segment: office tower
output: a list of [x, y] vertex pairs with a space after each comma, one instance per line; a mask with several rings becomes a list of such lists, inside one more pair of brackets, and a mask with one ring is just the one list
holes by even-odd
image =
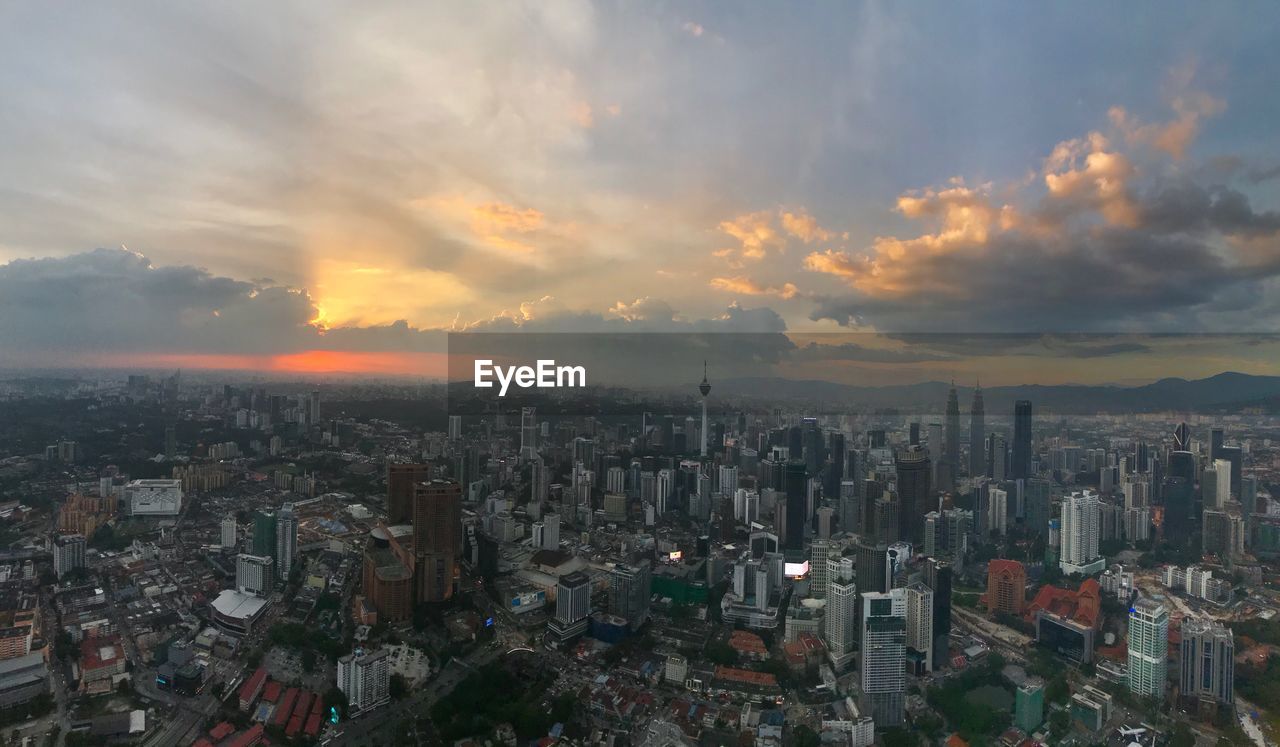
[[1193, 517], [1194, 505], [1193, 486], [1182, 477], [1168, 476], [1163, 481], [1161, 491], [1164, 503], [1164, 533], [1166, 537], [1180, 537], [1190, 530], [1190, 523], [1198, 517]]
[[701, 395], [701, 427], [699, 437], [700, 443], [699, 452], [701, 457], [706, 458], [708, 454], [708, 425], [707, 400], [711, 387], [707, 378], [706, 369], [706, 363], [704, 360], [704, 376], [698, 388]]
[[1204, 469], [1201, 474], [1201, 502], [1204, 510], [1218, 510], [1227, 498], [1218, 495], [1219, 480], [1216, 465]]
[[1028, 400], [1019, 400], [1015, 403], [1012, 454], [1009, 467], [1009, 474], [1012, 479], [1025, 479], [1031, 477], [1032, 453], [1032, 403]]
[[275, 512], [263, 511], [254, 513], [253, 522], [253, 533], [251, 547], [253, 555], [262, 556], [269, 556], [275, 558], [277, 550], [277, 520]]
[[220, 546], [225, 549], [230, 549], [235, 547], [237, 543], [237, 524], [235, 516], [228, 516], [221, 521], [220, 528]]
[[605, 487], [606, 493], [621, 495], [625, 496], [625, 492], [626, 472], [621, 466], [609, 466], [606, 471], [606, 483]]
[[634, 565], [619, 564], [614, 567], [610, 574], [609, 600], [610, 612], [627, 620], [632, 631], [639, 629], [648, 620], [651, 591], [651, 566], [649, 560], [643, 560]]
[[272, 558], [267, 556], [256, 556], [243, 553], [237, 556], [236, 575], [236, 589], [243, 593], [264, 597], [269, 595], [274, 585], [274, 562]]
[[548, 622], [548, 633], [555, 642], [564, 644], [583, 634], [587, 630], [590, 611], [591, 583], [589, 577], [581, 571], [575, 571], [560, 577], [557, 583], [557, 590], [555, 614]]
[[839, 544], [828, 539], [817, 538], [811, 544], [810, 549], [809, 596], [816, 599], [826, 598], [830, 579], [829, 561], [839, 561], [841, 557], [841, 548]]
[[827, 435], [827, 450], [828, 459], [823, 472], [823, 490], [825, 495], [834, 497], [839, 495], [840, 485], [845, 478], [846, 456], [846, 447], [844, 434], [837, 432], [832, 432]]
[[1101, 506], [1096, 492], [1086, 490], [1082, 492], [1076, 492], [1064, 498], [1062, 505], [1060, 566], [1065, 574], [1075, 573], [1088, 574], [1101, 569], [1105, 562], [1099, 555], [1100, 516]]
[[54, 572], [59, 579], [74, 570], [85, 567], [85, 558], [86, 540], [84, 536], [79, 534], [65, 534], [54, 537], [52, 551]]
[[846, 557], [828, 559], [828, 584], [827, 601], [824, 621], [825, 637], [829, 658], [835, 671], [842, 671], [853, 659], [857, 651], [856, 641], [857, 617], [857, 585], [852, 561]]
[[864, 481], [861, 493], [858, 519], [859, 533], [865, 536], [874, 536], [876, 523], [875, 513], [876, 509], [876, 502], [886, 493], [884, 484], [874, 479], [869, 478]]
[[551, 512], [545, 515], [542, 520], [543, 528], [543, 542], [540, 548], [552, 550], [558, 549], [560, 540], [560, 517], [558, 513]]
[[931, 652], [935, 641], [933, 630], [934, 615], [933, 606], [934, 593], [929, 587], [921, 583], [915, 583], [904, 588], [906, 600], [906, 645], [908, 649], [921, 655], [925, 671], [932, 671], [934, 658]]
[[[1222, 508], [1232, 497], [1232, 464], [1226, 459], [1219, 458], [1213, 461], [1213, 474], [1216, 483], [1214, 491], [1215, 502], [1212, 507], [1207, 502], [1204, 508]], [[1206, 483], [1209, 479], [1206, 475], [1205, 479]], [[1210, 470], [1205, 470], [1207, 476]]]
[[308, 419], [308, 424], [314, 425], [321, 423], [321, 392], [313, 390], [310, 395]]
[[1221, 457], [1221, 450], [1224, 444], [1224, 434], [1223, 429], [1219, 428], [1211, 429], [1210, 436], [1210, 450], [1209, 457], [1210, 461], [1215, 461]]
[[1028, 678], [1018, 686], [1015, 698], [1015, 726], [1029, 734], [1035, 733], [1044, 721], [1044, 706], [1045, 684], [1041, 678], [1032, 676]]
[[297, 550], [298, 526], [298, 520], [291, 503], [284, 503], [276, 516], [276, 551], [274, 556], [280, 577], [287, 582], [291, 573]]
[[[952, 475], [958, 474], [960, 463], [960, 415], [957, 391], [953, 383], [949, 390], [945, 413], [944, 460], [950, 469]], [[946, 490], [950, 489], [951, 485], [943, 484], [939, 488]]]
[[1213, 702], [1230, 707], [1234, 702], [1233, 688], [1234, 666], [1234, 644], [1231, 630], [1212, 618], [1183, 617], [1181, 629], [1181, 647], [1180, 694], [1184, 698]]
[[945, 462], [945, 442], [942, 423], [936, 422], [927, 423], [927, 441], [925, 450], [929, 458], [931, 466], [934, 471], [934, 484], [941, 485], [937, 472]]
[[920, 436], [920, 424], [918, 421], [914, 421], [909, 424], [909, 435], [908, 442], [910, 446], [917, 446], [921, 445]]
[[906, 679], [905, 669], [906, 655], [906, 602], [904, 589], [894, 589], [888, 593], [868, 592], [862, 593], [861, 638], [861, 711], [873, 717], [877, 728], [889, 728], [902, 725], [904, 720]]
[[525, 461], [536, 458], [538, 445], [537, 436], [536, 407], [521, 407], [520, 460]]
[[1224, 562], [1237, 559], [1244, 553], [1244, 540], [1245, 528], [1244, 519], [1238, 503], [1233, 502], [1221, 510], [1204, 510], [1202, 516], [1202, 553], [1218, 555]]
[[462, 542], [461, 509], [461, 485], [455, 481], [438, 479], [416, 483], [413, 497], [412, 516], [418, 602], [438, 602], [450, 599], [453, 594]]
[[990, 612], [1020, 616], [1025, 607], [1026, 570], [1022, 563], [1014, 560], [998, 559], [988, 562], [986, 604]]
[[891, 574], [889, 570], [888, 546], [885, 542], [871, 543], [864, 540], [858, 543], [856, 547], [856, 561], [857, 581], [860, 592], [886, 592], [890, 588]]
[[969, 440], [970, 447], [969, 462], [969, 476], [975, 478], [986, 473], [987, 460], [984, 447], [986, 439], [985, 428], [985, 409], [983, 395], [979, 384], [974, 391], [971, 406], [970, 431]]
[[989, 535], [993, 533], [1002, 536], [1007, 535], [1008, 503], [1008, 494], [1005, 490], [993, 486], [988, 483], [982, 486], [987, 491], [986, 512], [983, 524], [984, 534]]
[[897, 477], [898, 525], [899, 534], [914, 544], [922, 544], [924, 515], [935, 508], [931, 503], [932, 491], [931, 486], [929, 457], [924, 450], [918, 447], [912, 447], [895, 455]]
[[946, 546], [946, 526], [942, 515], [937, 511], [932, 511], [925, 515], [924, 523], [923, 554], [927, 557], [936, 557], [942, 554]]
[[784, 484], [786, 501], [785, 510], [784, 552], [792, 554], [803, 552], [803, 541], [809, 518], [807, 514], [808, 481], [805, 463], [797, 461], [790, 461], [785, 465]]
[[164, 442], [164, 450], [165, 456], [169, 459], [173, 459], [176, 454], [176, 429], [172, 424], [165, 427]]
[[1025, 525], [1029, 534], [1042, 536], [1047, 533], [1050, 514], [1050, 508], [1052, 484], [1049, 480], [1041, 478], [1030, 478], [1024, 484]]
[[346, 695], [350, 711], [354, 714], [362, 713], [389, 702], [390, 698], [389, 686], [391, 670], [388, 652], [384, 649], [369, 654], [358, 648], [354, 653], [339, 658], [337, 666], [337, 688]]
[[829, 506], [822, 506], [817, 510], [818, 526], [818, 537], [822, 539], [831, 539], [832, 533], [833, 519], [835, 515], [835, 510]]
[[853, 532], [860, 531], [860, 526], [857, 520], [859, 500], [858, 493], [858, 483], [852, 480], [842, 480], [839, 489], [838, 508], [837, 513], [840, 530], [844, 532]]
[[426, 464], [407, 464], [387, 463], [387, 519], [390, 524], [403, 524], [411, 521], [414, 490], [416, 484], [430, 479], [431, 466]]
[[1223, 446], [1219, 451], [1219, 460], [1225, 462], [1226, 470], [1220, 465], [1216, 465], [1220, 473], [1224, 472], [1228, 475], [1227, 494], [1234, 499], [1239, 500], [1242, 479], [1243, 459], [1243, 449], [1239, 446]]
[[1190, 451], [1190, 443], [1189, 428], [1185, 422], [1181, 422], [1174, 428], [1173, 435], [1173, 451]]
[[1135, 601], [1129, 613], [1128, 658], [1128, 690], [1139, 697], [1153, 697], [1163, 700], [1167, 661], [1167, 641], [1169, 617], [1168, 610], [1159, 602], [1143, 597]]
[[933, 669], [937, 670], [945, 667], [949, 658], [951, 623], [952, 568], [949, 562], [931, 557], [925, 563], [925, 583], [934, 592], [933, 603], [934, 618], [933, 623], [934, 642], [933, 647]]
[[460, 440], [462, 435], [462, 419], [460, 415], [450, 415], [448, 418], [448, 430], [447, 435], [449, 440], [454, 441]]
[[986, 475], [995, 480], [1004, 480], [1008, 474], [1007, 458], [1008, 454], [1006, 441], [1002, 435], [997, 433], [990, 433], [987, 439], [986, 453], [987, 463]]
[[886, 494], [877, 499], [874, 507], [873, 522], [870, 531], [863, 534], [884, 543], [894, 543], [900, 540], [901, 536], [898, 524], [899, 518], [898, 500], [895, 494]]

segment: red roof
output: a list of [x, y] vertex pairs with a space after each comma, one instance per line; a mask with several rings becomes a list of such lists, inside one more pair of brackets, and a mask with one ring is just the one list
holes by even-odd
[[277, 707], [273, 715], [273, 724], [277, 726], [283, 726], [287, 723], [292, 711], [295, 702], [299, 693], [299, 689], [295, 687], [291, 687], [286, 690], [280, 703]]
[[280, 696], [284, 686], [278, 681], [273, 680], [266, 683], [261, 698], [264, 702], [271, 703], [276, 703]]
[[1089, 578], [1084, 581], [1076, 592], [1048, 585], [1041, 587], [1033, 601], [1027, 608], [1026, 615], [1029, 620], [1034, 620], [1036, 612], [1042, 609], [1060, 618], [1071, 620], [1079, 624], [1096, 630], [1100, 622], [1101, 596], [1100, 586], [1095, 579]]
[[311, 691], [304, 690], [300, 692], [297, 700], [294, 706], [293, 712], [293, 716], [300, 719], [306, 716], [312, 700], [314, 696]]
[[319, 713], [312, 713], [307, 720], [306, 725], [304, 730], [307, 735], [313, 737], [318, 734], [320, 728], [321, 716]]
[[234, 739], [227, 747], [250, 747], [261, 741], [263, 737], [264, 729], [261, 724], [256, 724]]
[[266, 667], [259, 667], [242, 686], [239, 692], [239, 698], [242, 703], [251, 703], [259, 693], [267, 679], [268, 673]]
[[210, 730], [209, 735], [212, 740], [217, 741], [221, 741], [235, 732], [235, 726], [227, 721], [223, 721]]
[[82, 670], [88, 671], [106, 667], [117, 666], [119, 661], [124, 655], [123, 649], [119, 642], [119, 637], [114, 635], [107, 637], [85, 638], [81, 643], [81, 656], [80, 663]]

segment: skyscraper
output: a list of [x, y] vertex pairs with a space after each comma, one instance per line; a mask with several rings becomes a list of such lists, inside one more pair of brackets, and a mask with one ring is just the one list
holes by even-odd
[[872, 716], [877, 728], [889, 728], [902, 725], [904, 719], [906, 682], [906, 598], [904, 589], [894, 589], [888, 593], [868, 592], [862, 594], [861, 634], [861, 711]]
[[275, 558], [277, 550], [277, 519], [275, 513], [267, 511], [259, 511], [254, 513], [253, 522], [253, 533], [251, 547], [253, 555], [262, 556], [269, 556]]
[[396, 463], [387, 463], [387, 515], [389, 524], [401, 524], [410, 522], [412, 518], [414, 489], [417, 483], [430, 479], [431, 466], [426, 464]]
[[1100, 537], [1099, 524], [1101, 508], [1097, 493], [1087, 490], [1074, 493], [1064, 499], [1062, 505], [1060, 565], [1064, 573], [1075, 573], [1088, 574], [1101, 570], [1106, 561], [1099, 557], [1099, 543]]
[[[945, 428], [945, 451], [944, 460], [949, 467], [951, 476], [959, 473], [960, 465], [960, 415], [957, 391], [953, 383], [949, 391], [946, 407]], [[950, 489], [951, 485], [940, 485], [940, 489]]]
[[1030, 677], [1018, 686], [1015, 702], [1015, 725], [1030, 735], [1035, 732], [1043, 722], [1045, 683], [1040, 677]]
[[1031, 477], [1032, 451], [1032, 403], [1028, 400], [1019, 400], [1015, 402], [1014, 421], [1014, 431], [1012, 449], [1012, 457], [1010, 461], [1010, 475], [1011, 479], [1026, 478]]
[[237, 524], [235, 515], [224, 517], [220, 525], [220, 546], [225, 549], [230, 549], [235, 547], [237, 543]]
[[858, 542], [856, 550], [856, 560], [857, 582], [860, 592], [884, 592], [888, 591], [891, 579], [889, 569], [888, 548], [887, 544], [882, 542], [873, 544], [866, 541]]
[[986, 597], [986, 603], [989, 611], [1018, 616], [1022, 614], [1025, 604], [1026, 570], [1022, 563], [1015, 560], [997, 559], [989, 562], [987, 576], [988, 581]]
[[700, 444], [699, 452], [701, 457], [706, 458], [708, 454], [708, 443], [709, 441], [707, 404], [707, 400], [711, 387], [707, 378], [706, 367], [706, 363], [704, 360], [704, 376], [699, 386], [699, 391], [701, 395], [701, 427], [699, 436]]
[[921, 583], [915, 583], [904, 588], [906, 600], [906, 645], [908, 649], [921, 655], [925, 669], [930, 672], [933, 668], [933, 659], [932, 650], [935, 638], [933, 631], [934, 613], [933, 609], [934, 595], [932, 589]]
[[828, 586], [826, 612], [824, 620], [826, 645], [833, 668], [838, 672], [842, 671], [853, 659], [857, 650], [856, 640], [857, 616], [857, 585], [852, 561], [846, 557], [828, 558]]
[[521, 461], [533, 460], [537, 455], [537, 436], [536, 407], [521, 407], [520, 454]]
[[1189, 616], [1183, 618], [1181, 630], [1181, 647], [1180, 694], [1184, 698], [1213, 702], [1228, 706], [1233, 705], [1234, 644], [1231, 630], [1211, 618], [1200, 618]]
[[933, 657], [933, 669], [938, 670], [945, 666], [949, 657], [950, 645], [951, 615], [952, 571], [950, 562], [930, 557], [926, 563], [925, 570], [925, 584], [934, 591], [933, 604], [934, 621], [933, 626], [934, 643], [932, 651]]
[[60, 579], [73, 570], [85, 567], [85, 560], [86, 538], [80, 534], [63, 534], [55, 537], [52, 548], [54, 574]]
[[802, 554], [805, 530], [809, 520], [807, 512], [808, 492], [807, 488], [808, 482], [806, 467], [803, 462], [794, 460], [786, 463], [784, 475], [784, 486], [786, 499], [784, 549], [787, 554]]
[[339, 658], [337, 666], [337, 686], [346, 696], [350, 707], [353, 713], [361, 713], [386, 703], [390, 700], [389, 684], [391, 671], [388, 653], [385, 649], [366, 654], [363, 650], [358, 649], [353, 653]]
[[925, 514], [935, 509], [931, 502], [930, 462], [927, 453], [919, 447], [910, 447], [906, 450], [897, 452], [895, 456], [898, 493], [898, 529], [900, 536], [917, 545], [923, 544], [923, 526]]
[[291, 573], [297, 550], [298, 522], [292, 503], [284, 503], [276, 517], [276, 546], [275, 561], [281, 578], [287, 581]]
[[1169, 614], [1164, 605], [1154, 600], [1143, 597], [1134, 602], [1129, 614], [1128, 659], [1128, 690], [1139, 697], [1163, 698], [1167, 663], [1167, 642]]
[[416, 483], [413, 499], [414, 552], [416, 565], [417, 597], [419, 602], [435, 602], [444, 601], [452, 597], [458, 566], [462, 535], [461, 516], [461, 485], [455, 481], [440, 479]]
[[591, 583], [589, 577], [580, 570], [563, 575], [558, 581], [555, 614], [548, 623], [548, 633], [555, 642], [563, 644], [579, 636], [587, 630], [590, 610]]
[[982, 391], [980, 385], [975, 387], [972, 400], [971, 409], [969, 445], [970, 443], [969, 464], [969, 475], [976, 478], [986, 473], [985, 435], [985, 409]]
[[610, 612], [627, 620], [632, 631], [639, 629], [648, 620], [651, 592], [651, 565], [647, 559], [635, 564], [616, 564], [610, 574], [609, 600]]
[[241, 554], [237, 556], [236, 577], [236, 589], [243, 593], [264, 597], [270, 594], [274, 584], [274, 560], [270, 557]]
[[1185, 422], [1181, 422], [1174, 428], [1173, 437], [1173, 451], [1190, 451], [1190, 441], [1189, 428]]

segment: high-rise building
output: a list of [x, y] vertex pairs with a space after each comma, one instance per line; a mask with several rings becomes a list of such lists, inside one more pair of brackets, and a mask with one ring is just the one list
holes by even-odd
[[1028, 400], [1017, 400], [1015, 404], [1012, 455], [1010, 462], [1010, 476], [1013, 479], [1032, 477], [1032, 403]]
[[807, 513], [808, 483], [806, 467], [803, 462], [793, 460], [786, 464], [784, 473], [785, 509], [784, 552], [798, 555], [803, 552], [804, 536], [809, 517]]
[[1185, 422], [1181, 422], [1174, 428], [1173, 437], [1173, 450], [1190, 452], [1190, 439], [1189, 428]]
[[176, 429], [172, 424], [165, 427], [164, 446], [164, 450], [165, 456], [169, 459], [173, 459], [176, 455], [177, 446], [176, 437]]
[[291, 573], [297, 550], [298, 528], [298, 519], [292, 503], [284, 503], [276, 516], [276, 551], [274, 557], [281, 578], [287, 581]]
[[[946, 408], [944, 443], [945, 445], [944, 460], [950, 469], [949, 474], [954, 476], [959, 473], [960, 465], [960, 415], [957, 391], [953, 383], [949, 391]], [[951, 489], [951, 484], [940, 484], [939, 488], [945, 490]]]
[[868, 592], [862, 594], [861, 635], [861, 711], [873, 717], [877, 728], [890, 728], [903, 725], [905, 710], [906, 672], [906, 590], [898, 588], [886, 593]]
[[415, 485], [430, 479], [431, 466], [426, 464], [387, 463], [387, 516], [389, 524], [399, 524], [408, 523], [412, 520], [413, 500]]
[[536, 418], [536, 409], [532, 407], [522, 407], [521, 412], [520, 451], [520, 460], [525, 461], [536, 459], [538, 443], [537, 438], [538, 434]]
[[862, 592], [887, 592], [890, 586], [891, 574], [889, 570], [888, 547], [886, 543], [873, 543], [862, 541], [856, 546], [856, 564], [858, 588]]
[[1052, 487], [1052, 483], [1046, 479], [1033, 477], [1025, 481], [1024, 490], [1025, 524], [1027, 531], [1034, 535], [1043, 536], [1047, 534], [1050, 515], [1050, 507]]
[[975, 387], [971, 405], [970, 429], [969, 440], [970, 447], [969, 460], [969, 476], [976, 478], [986, 473], [985, 435], [985, 409], [982, 391], [980, 385]]
[[461, 486], [457, 481], [436, 479], [417, 483], [414, 488], [412, 519], [414, 530], [414, 552], [416, 564], [417, 596], [419, 602], [439, 602], [452, 598], [458, 573], [458, 564], [462, 543], [461, 506]]
[[938, 670], [944, 667], [949, 659], [951, 619], [952, 568], [949, 562], [931, 557], [925, 564], [925, 583], [934, 592], [933, 601], [933, 611], [934, 615], [933, 628], [934, 642], [932, 651], [933, 657], [933, 669]]
[[895, 456], [897, 479], [898, 523], [898, 531], [901, 536], [916, 545], [923, 545], [923, 527], [925, 514], [935, 509], [931, 502], [932, 497], [929, 456], [921, 447], [911, 447], [904, 451], [899, 451]]
[[1134, 601], [1129, 614], [1128, 645], [1128, 690], [1139, 697], [1163, 698], [1167, 667], [1167, 654], [1169, 613], [1162, 603], [1143, 597]]
[[986, 451], [987, 464], [986, 475], [995, 480], [1005, 480], [1008, 474], [1007, 453], [1007, 445], [1003, 436], [998, 433], [992, 433], [988, 435]]
[[647, 621], [650, 607], [652, 571], [649, 560], [643, 560], [635, 564], [617, 564], [610, 573], [609, 601], [610, 612], [627, 620], [632, 631], [637, 630]]
[[560, 577], [557, 583], [557, 590], [555, 614], [548, 622], [548, 634], [553, 641], [562, 645], [582, 635], [587, 630], [590, 611], [591, 583], [589, 577], [580, 571], [575, 571]]
[[[1223, 508], [1232, 496], [1232, 464], [1226, 459], [1219, 458], [1214, 460], [1212, 469], [1215, 482], [1214, 494], [1215, 503], [1211, 506], [1206, 502], [1204, 508]], [[1206, 469], [1204, 480], [1208, 482], [1210, 470]]]
[[1026, 570], [1022, 563], [1014, 560], [996, 559], [988, 563], [986, 603], [989, 611], [995, 613], [1005, 613], [1011, 615], [1020, 616], [1025, 608]]
[[277, 548], [277, 518], [275, 512], [265, 511], [259, 511], [254, 514], [252, 523], [253, 529], [251, 548], [253, 555], [275, 557]]
[[237, 522], [235, 516], [228, 516], [223, 519], [220, 525], [220, 544], [223, 549], [232, 549], [236, 547], [237, 543]]
[[1064, 573], [1080, 573], [1086, 575], [1101, 570], [1106, 561], [1099, 556], [1100, 517], [1101, 507], [1097, 494], [1088, 490], [1074, 493], [1064, 498], [1062, 504], [1060, 565]]
[[393, 624], [411, 620], [414, 604], [414, 569], [415, 563], [411, 547], [412, 536], [404, 525], [390, 527], [380, 525], [371, 532], [363, 559], [362, 594], [367, 602], [376, 610], [379, 621]]
[[1234, 668], [1234, 644], [1231, 630], [1213, 619], [1188, 616], [1183, 618], [1181, 629], [1181, 647], [1180, 694], [1184, 698], [1213, 702], [1230, 707], [1234, 702], [1233, 686]]
[[314, 425], [321, 423], [321, 393], [317, 389], [311, 392], [309, 401], [308, 424]]
[[708, 445], [709, 439], [708, 424], [707, 401], [711, 386], [707, 378], [705, 360], [704, 363], [704, 376], [699, 385], [699, 391], [701, 395], [701, 426], [699, 434], [700, 445], [698, 450], [701, 457], [705, 459], [708, 455]]
[[346, 695], [350, 709], [353, 714], [364, 713], [390, 701], [390, 677], [391, 671], [388, 653], [385, 649], [370, 653], [358, 649], [353, 653], [339, 658], [337, 666], [337, 687]]
[[1044, 706], [1045, 684], [1040, 677], [1029, 677], [1018, 687], [1015, 699], [1015, 725], [1028, 734], [1033, 734], [1042, 725], [1044, 718]]
[[934, 594], [931, 588], [922, 583], [915, 583], [905, 587], [906, 607], [906, 645], [909, 650], [921, 656], [921, 660], [926, 671], [932, 671], [934, 658], [932, 652], [935, 639], [933, 630], [934, 614]]
[[462, 431], [462, 419], [460, 415], [450, 415], [448, 418], [448, 430], [447, 435], [449, 440], [456, 441], [461, 439]]
[[857, 620], [857, 587], [853, 564], [847, 556], [828, 559], [828, 587], [824, 623], [825, 642], [830, 660], [835, 671], [843, 671], [853, 659], [857, 650], [856, 636]]
[[52, 544], [53, 567], [56, 576], [60, 579], [73, 570], [85, 567], [85, 558], [86, 540], [84, 536], [79, 534], [63, 534], [55, 537]]
[[274, 585], [274, 560], [268, 556], [257, 556], [243, 553], [237, 556], [236, 575], [236, 589], [243, 593], [264, 597], [269, 596]]

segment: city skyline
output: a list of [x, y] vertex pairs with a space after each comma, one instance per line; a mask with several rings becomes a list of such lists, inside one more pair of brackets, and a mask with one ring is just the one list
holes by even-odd
[[[832, 16], [805, 10], [734, 12], [716, 4], [636, 9], [566, 3], [514, 8], [390, 8], [355, 18], [335, 9], [282, 5], [267, 9], [23, 9], [4, 30], [8, 188], [0, 193], [0, 338], [7, 367], [148, 367], [413, 374], [439, 366], [445, 330], [835, 332], [1233, 332], [1271, 329], [1280, 311], [1274, 109], [1275, 32], [1280, 13], [1191, 5], [1156, 19], [1116, 16], [1101, 28], [1086, 17], [1035, 9], [851, 6]], [[1129, 358], [1095, 380], [1159, 379]], [[1245, 359], [1200, 374], [1247, 369]]]

